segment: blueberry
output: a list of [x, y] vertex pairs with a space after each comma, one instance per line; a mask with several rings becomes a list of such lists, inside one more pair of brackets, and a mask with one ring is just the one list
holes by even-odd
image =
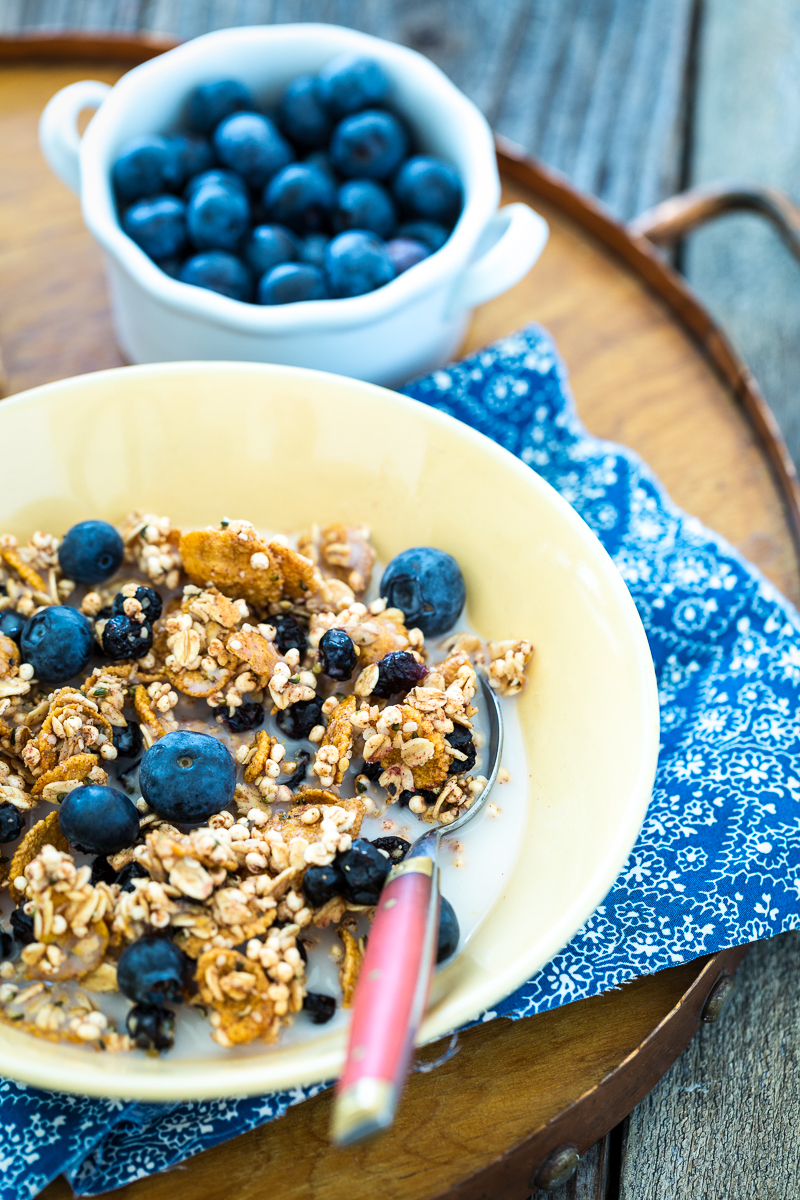
[[325, 273], [330, 294], [336, 297], [350, 297], [373, 291], [391, 281], [396, 273], [384, 246], [374, 235], [359, 231], [349, 231], [334, 238], [328, 246], [325, 257]]
[[137, 879], [142, 878], [150, 878], [149, 873], [142, 865], [135, 861], [132, 861], [124, 866], [120, 871], [117, 877], [116, 881], [120, 887], [121, 891], [130, 892], [134, 890], [133, 882]]
[[250, 731], [263, 725], [265, 714], [263, 706], [255, 702], [245, 700], [240, 706], [235, 709], [232, 716], [226, 712], [223, 718], [224, 723], [231, 731], [239, 733]]
[[117, 976], [119, 990], [136, 1004], [162, 1007], [165, 1001], [177, 1004], [182, 998], [183, 986], [188, 974], [189, 963], [182, 950], [166, 937], [145, 936], [127, 946], [119, 958]]
[[0, 806], [0, 843], [6, 843], [16, 840], [22, 832], [24, 825], [24, 814], [12, 804], [4, 801]]
[[336, 203], [336, 188], [330, 177], [314, 165], [303, 163], [293, 163], [277, 173], [264, 190], [263, 201], [270, 218], [302, 234], [325, 230]]
[[101, 882], [110, 885], [117, 882], [118, 874], [108, 861], [107, 857], [103, 855], [98, 855], [93, 861], [91, 865], [91, 872], [90, 881], [92, 885], [96, 885]]
[[210, 143], [206, 138], [193, 133], [172, 135], [166, 139], [170, 148], [177, 158], [178, 172], [181, 185], [187, 180], [211, 169], [214, 163], [214, 153]]
[[101, 635], [102, 651], [113, 661], [124, 661], [142, 658], [151, 649], [153, 642], [153, 628], [146, 622], [140, 623], [123, 614], [113, 616], [106, 622]]
[[311, 866], [306, 869], [302, 884], [302, 890], [306, 899], [312, 907], [320, 907], [336, 896], [342, 895], [345, 884], [343, 874], [336, 863], [324, 866]]
[[134, 1044], [139, 1050], [160, 1052], [170, 1050], [174, 1044], [175, 1016], [171, 1009], [149, 1005], [137, 1004], [131, 1008], [126, 1017], [126, 1029]]
[[458, 945], [460, 934], [459, 924], [454, 909], [450, 903], [444, 896], [440, 896], [439, 923], [438, 930], [436, 964], [440, 963], [453, 955]]
[[344, 877], [343, 896], [354, 904], [372, 905], [376, 904], [390, 867], [388, 860], [366, 839], [355, 839], [350, 849], [337, 857], [337, 864]]
[[181, 181], [181, 171], [178, 153], [165, 138], [158, 136], [142, 136], [127, 142], [112, 168], [112, 178], [117, 194], [123, 202], [129, 203], [144, 197], [151, 197], [160, 193], [174, 191]]
[[428, 246], [417, 240], [398, 237], [386, 243], [386, 251], [398, 276], [429, 256], [431, 252]]
[[186, 227], [193, 245], [198, 249], [222, 249], [233, 250], [238, 246], [250, 225], [251, 211], [248, 198], [236, 189], [212, 183], [206, 183], [195, 191], [186, 208]]
[[311, 234], [303, 240], [299, 253], [299, 260], [321, 269], [324, 269], [325, 254], [331, 239], [323, 234]]
[[378, 779], [384, 768], [380, 760], [369, 762], [365, 760], [362, 765], [358, 773], [364, 775], [372, 782], [377, 783]]
[[303, 999], [302, 1009], [309, 1014], [312, 1024], [326, 1024], [334, 1015], [336, 1008], [336, 1001], [333, 997], [326, 994], [311, 992], [307, 992]]
[[207, 734], [184, 730], [167, 733], [148, 749], [141, 763], [139, 779], [143, 797], [151, 808], [164, 819], [181, 824], [201, 823], [226, 807], [232, 800], [236, 783], [236, 765], [228, 749], [217, 739]]
[[124, 230], [143, 251], [154, 260], [168, 259], [180, 254], [186, 244], [186, 207], [184, 201], [174, 196], [161, 195], [140, 200], [125, 211], [122, 223]]
[[64, 576], [78, 583], [94, 584], [104, 582], [112, 577], [122, 564], [124, 553], [122, 538], [112, 525], [100, 520], [88, 520], [73, 526], [64, 537], [58, 549], [59, 564]]
[[199, 133], [210, 134], [223, 119], [238, 111], [254, 109], [253, 99], [248, 89], [242, 83], [232, 80], [222, 80], [202, 85], [196, 88], [189, 97], [188, 106], [188, 118], [190, 126]]
[[297, 259], [300, 247], [299, 240], [287, 229], [279, 225], [258, 225], [252, 232], [244, 250], [244, 258], [257, 276], [262, 276], [274, 267]]
[[382, 102], [389, 90], [389, 81], [381, 65], [373, 59], [346, 52], [333, 59], [320, 72], [317, 79], [317, 91], [320, 99], [329, 112], [335, 116], [343, 116]]
[[340, 233], [350, 229], [364, 230], [375, 234], [382, 239], [388, 238], [394, 230], [396, 223], [396, 214], [392, 200], [385, 188], [373, 180], [351, 180], [343, 184], [338, 191], [335, 211], [333, 215], [333, 225], [336, 232]]
[[271, 120], [256, 113], [244, 112], [229, 117], [218, 126], [214, 134], [214, 146], [219, 159], [226, 166], [238, 172], [253, 187], [261, 188], [279, 171], [295, 159], [294, 151]]
[[449, 236], [449, 230], [443, 226], [431, 221], [415, 221], [402, 224], [398, 231], [398, 237], [419, 241], [428, 247], [431, 253], [436, 252], [447, 240]]
[[22, 945], [26, 945], [35, 941], [33, 915], [26, 914], [21, 908], [16, 908], [11, 912], [10, 919], [10, 924], [15, 940]]
[[365, 177], [384, 180], [392, 174], [406, 155], [408, 146], [408, 135], [399, 120], [390, 113], [379, 110], [369, 110], [344, 118], [334, 130], [330, 146], [330, 156], [334, 168], [345, 177]]
[[126, 726], [113, 726], [113, 744], [117, 751], [117, 760], [135, 759], [142, 753], [143, 743], [140, 725], [134, 721], [130, 721]]
[[420, 628], [426, 637], [434, 637], [445, 633], [455, 624], [463, 609], [466, 595], [463, 576], [456, 560], [443, 550], [427, 547], [407, 549], [397, 555], [388, 565], [381, 580], [380, 595], [387, 599], [389, 606], [403, 610], [407, 626]]
[[407, 692], [423, 680], [428, 672], [428, 668], [416, 659], [410, 651], [396, 651], [388, 653], [378, 664], [378, 675], [372, 694], [380, 698], [387, 698], [394, 695]]
[[437, 796], [432, 790], [418, 788], [413, 790], [405, 790], [401, 792], [398, 798], [398, 802], [401, 807], [407, 807], [414, 796], [419, 796], [427, 805], [436, 804]]
[[313, 75], [302, 75], [295, 78], [285, 90], [278, 109], [277, 117], [279, 125], [288, 138], [297, 145], [306, 148], [320, 147], [327, 144], [331, 128], [331, 117], [319, 97], [317, 90], [317, 81]]
[[339, 681], [349, 680], [356, 666], [357, 656], [355, 645], [347, 633], [341, 629], [335, 628], [327, 631], [323, 634], [319, 644], [319, 661], [323, 671], [329, 678]]
[[91, 785], [76, 788], [66, 794], [59, 810], [59, 826], [63, 835], [74, 848], [89, 853], [107, 856], [132, 845], [135, 841], [139, 830], [139, 813], [132, 801], [120, 791], [104, 785]]
[[278, 712], [276, 722], [279, 729], [285, 736], [293, 740], [305, 739], [314, 727], [322, 723], [322, 698], [316, 698], [306, 701], [300, 701]]
[[396, 836], [386, 836], [373, 839], [372, 845], [379, 850], [383, 851], [389, 856], [389, 860], [392, 864], [403, 861], [411, 847], [411, 843], [402, 837]]
[[320, 269], [303, 263], [285, 263], [273, 268], [262, 277], [257, 288], [258, 303], [265, 305], [279, 305], [312, 300], [326, 299], [328, 295], [324, 274]]
[[161, 616], [163, 609], [163, 600], [159, 593], [148, 585], [139, 585], [131, 598], [124, 593], [117, 593], [112, 603], [110, 615], [114, 616], [124, 613], [125, 600], [132, 598], [138, 601], [148, 624], [152, 624]]
[[295, 769], [284, 781], [286, 786], [292, 789], [296, 789], [305, 780], [307, 772], [308, 766], [311, 760], [311, 755], [305, 750], [301, 749], [295, 753], [293, 757], [296, 764]]
[[443, 224], [452, 224], [459, 212], [462, 204], [462, 189], [459, 177], [453, 167], [439, 159], [427, 156], [414, 156], [403, 163], [394, 180], [394, 195], [401, 209], [410, 216]]
[[180, 278], [182, 282], [210, 290], [236, 300], [247, 301], [251, 299], [252, 291], [252, 280], [248, 269], [240, 259], [225, 251], [213, 250], [201, 252], [189, 259], [181, 269]]
[[249, 198], [249, 190], [245, 182], [236, 172], [224, 169], [214, 168], [200, 173], [190, 178], [184, 190], [184, 196], [187, 201], [191, 200], [198, 190], [207, 184], [213, 184], [233, 190]]
[[305, 631], [294, 616], [290, 614], [276, 616], [272, 621], [276, 630], [275, 646], [283, 656], [288, 650], [296, 648], [302, 657], [305, 653], [308, 645]]
[[37, 677], [52, 683], [63, 683], [84, 671], [92, 656], [94, 641], [90, 624], [78, 610], [64, 606], [53, 606], [40, 610], [27, 622], [20, 641], [22, 660], [31, 664]]
[[14, 948], [14, 940], [13, 935], [4, 929], [0, 929], [0, 958], [4, 961], [12, 957]]
[[26, 622], [25, 618], [14, 610], [6, 609], [0, 613], [0, 635], [4, 636], [18, 644], [24, 627]]
[[452, 748], [466, 755], [466, 759], [452, 759], [447, 773], [452, 775], [470, 771], [474, 768], [476, 760], [476, 749], [473, 736], [470, 730], [461, 725], [456, 724], [453, 731], [445, 735], [445, 739]]

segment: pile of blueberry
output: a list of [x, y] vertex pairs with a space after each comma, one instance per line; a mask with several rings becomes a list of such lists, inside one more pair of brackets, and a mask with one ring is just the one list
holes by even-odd
[[[121, 661], [141, 658], [151, 649], [153, 638], [153, 625], [162, 613], [162, 597], [148, 585], [136, 587], [132, 597], [119, 592], [108, 607], [100, 611], [97, 628], [77, 609], [62, 604], [43, 608], [26, 621], [18, 613], [7, 610], [0, 614], [0, 633], [14, 640], [19, 646], [23, 661], [30, 663], [38, 679], [55, 684], [65, 683], [86, 669], [94, 653], [100, 650], [106, 659]], [[89, 520], [72, 526], [59, 546], [59, 565], [65, 577], [77, 583], [95, 585], [106, 582], [120, 569], [124, 554], [122, 539], [114, 527], [105, 521]], [[120, 730], [120, 743], [115, 742], [120, 757], [132, 757], [138, 745], [136, 733]], [[127, 607], [132, 609], [132, 616], [126, 610], [126, 601], [137, 602]]]
[[236, 300], [269, 305], [361, 295], [379, 288], [439, 249], [447, 239], [462, 207], [462, 184], [452, 165], [431, 156], [410, 154], [413, 139], [403, 121], [385, 106], [391, 89], [381, 65], [370, 59], [346, 54], [334, 59], [317, 75], [301, 75], [288, 85], [274, 114], [257, 113], [250, 90], [233, 79], [200, 85], [188, 98], [186, 114], [190, 133], [139, 137], [124, 146], [111, 172], [124, 230], [166, 273], [185, 283], [219, 292]]

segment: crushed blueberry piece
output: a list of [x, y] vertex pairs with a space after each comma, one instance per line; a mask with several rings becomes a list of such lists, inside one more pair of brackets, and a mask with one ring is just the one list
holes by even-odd
[[158, 1052], [167, 1051], [174, 1046], [175, 1013], [171, 1010], [160, 1006], [144, 1004], [136, 1004], [129, 1010], [126, 1020], [126, 1029], [138, 1049]]
[[25, 822], [24, 814], [14, 805], [9, 802], [2, 802], [0, 806], [0, 843], [4, 844], [15, 840], [21, 835]]
[[322, 699], [318, 697], [307, 701], [300, 701], [278, 712], [276, 719], [278, 727], [285, 736], [294, 740], [300, 740], [305, 739], [314, 727], [322, 722]]
[[101, 641], [103, 651], [113, 662], [143, 658], [153, 646], [153, 628], [146, 622], [138, 622], [124, 614], [111, 616], [102, 629]]
[[473, 769], [476, 761], [476, 749], [472, 732], [462, 725], [455, 724], [453, 731], [445, 735], [445, 739], [452, 748], [467, 756], [465, 760], [453, 758], [448, 769], [448, 774], [453, 775], [464, 773]]
[[10, 918], [10, 922], [15, 940], [22, 945], [27, 945], [35, 941], [33, 916], [24, 912], [23, 909], [18, 907], [12, 911]]
[[406, 693], [422, 681], [428, 673], [428, 668], [409, 651], [394, 651], [385, 656], [378, 664], [378, 677], [372, 692], [375, 697], [386, 698], [402, 693]]
[[263, 705], [250, 701], [245, 700], [231, 715], [226, 711], [223, 715], [223, 723], [233, 732], [247, 732], [263, 725], [265, 717], [265, 711]]
[[355, 646], [351, 638], [343, 629], [333, 628], [324, 633], [319, 643], [319, 661], [323, 672], [330, 678], [337, 681], [344, 681], [350, 678], [355, 668], [357, 661], [357, 655]]
[[372, 845], [380, 851], [384, 851], [392, 864], [403, 861], [411, 847], [411, 843], [407, 840], [398, 836], [384, 836], [372, 840]]
[[281, 654], [286, 654], [289, 650], [294, 648], [298, 650], [301, 656], [305, 654], [308, 646], [306, 632], [293, 614], [286, 614], [273, 617], [272, 622], [276, 630], [275, 646]]
[[306, 778], [308, 767], [311, 761], [311, 754], [303, 748], [294, 753], [293, 760], [296, 764], [294, 772], [284, 780], [286, 786], [292, 789], [296, 789]]
[[325, 1024], [334, 1016], [336, 1009], [336, 1000], [331, 996], [321, 993], [307, 992], [303, 999], [303, 1010], [308, 1013], [313, 1024]]

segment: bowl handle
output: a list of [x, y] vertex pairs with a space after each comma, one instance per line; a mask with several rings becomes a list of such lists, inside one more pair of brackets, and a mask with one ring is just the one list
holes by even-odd
[[[521, 280], [539, 258], [548, 240], [549, 228], [546, 221], [526, 204], [512, 203], [499, 210], [489, 222], [479, 244], [479, 256], [469, 264], [455, 285], [448, 308], [448, 315], [453, 316], [466, 309], [471, 309], [501, 294]], [[480, 252], [480, 243], [489, 247]]]
[[53, 96], [44, 109], [39, 124], [39, 143], [44, 156], [53, 173], [77, 194], [80, 190], [80, 168], [79, 157], [80, 137], [77, 126], [77, 120], [83, 109], [98, 109], [112, 88], [107, 83], [93, 80], [84, 80], [65, 87]]

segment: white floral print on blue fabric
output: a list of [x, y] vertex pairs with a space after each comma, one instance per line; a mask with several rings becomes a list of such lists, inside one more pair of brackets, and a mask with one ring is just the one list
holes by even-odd
[[639, 838], [612, 891], [570, 944], [530, 981], [495, 1007], [496, 1015], [520, 1017], [599, 993], [624, 981], [726, 947], [800, 927], [800, 627], [795, 609], [724, 541], [675, 507], [647, 466], [633, 452], [589, 436], [578, 419], [556, 351], [544, 330], [532, 326], [459, 364], [410, 386], [406, 393], [473, 426], [528, 463], [575, 507], [609, 551], [627, 584], [645, 625], [658, 677], [662, 721], [661, 748], [653, 798]]
[[[555, 348], [545, 331], [533, 326], [409, 387], [404, 392], [476, 428], [514, 453], [551, 483], [587, 521], [615, 560], [643, 618], [656, 668], [661, 702], [662, 742], [654, 794], [641, 834], [613, 889], [567, 947], [533, 978], [482, 1018], [523, 1017], [602, 992], [635, 976], [653, 972], [722, 948], [800, 927], [800, 619], [788, 603], [725, 542], [675, 507], [645, 464], [633, 452], [590, 436], [579, 422]], [[79, 1196], [97, 1194], [171, 1166], [203, 1150], [273, 1119], [326, 1085], [249, 1099], [168, 1105], [138, 1105], [53, 1094], [0, 1080], [0, 1200], [30, 1200], [53, 1178], [64, 1171]]]

